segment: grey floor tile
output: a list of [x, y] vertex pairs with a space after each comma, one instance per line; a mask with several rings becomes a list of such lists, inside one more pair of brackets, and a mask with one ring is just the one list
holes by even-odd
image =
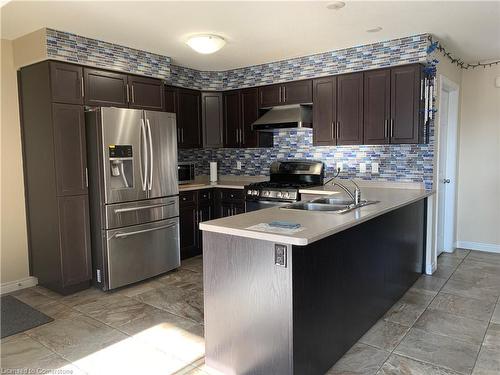
[[494, 323], [499, 323], [500, 325], [500, 302], [498, 303], [497, 303], [492, 317], [491, 320]]
[[416, 322], [419, 317], [425, 310], [426, 306], [417, 305], [409, 303], [398, 301], [389, 310], [385, 315], [383, 319], [389, 321], [403, 325], [408, 326], [412, 326]]
[[487, 301], [496, 302], [500, 293], [500, 289], [496, 288], [482, 288], [477, 286], [472, 283], [467, 282], [460, 280], [453, 279], [449, 279], [443, 287], [441, 291], [445, 293], [453, 294], [469, 298], [482, 299]]
[[203, 277], [202, 273], [197, 272], [184, 268], [182, 269], [174, 270], [164, 275], [156, 280], [160, 283], [166, 286], [170, 286], [185, 289], [197, 289], [202, 288], [203, 284]]
[[413, 284], [412, 289], [417, 289], [429, 291], [434, 292], [438, 292], [446, 282], [446, 279], [435, 277], [433, 276], [423, 275]]
[[449, 254], [455, 256], [459, 258], [464, 259], [470, 252], [470, 250], [461, 248], [456, 248], [453, 253]]
[[61, 300], [61, 302], [67, 305], [74, 307], [79, 305], [88, 303], [93, 302], [101, 298], [106, 298], [113, 293], [103, 291], [93, 287], [90, 288], [64, 297]]
[[466, 268], [462, 267], [459, 267], [450, 278], [454, 280], [458, 280], [472, 284], [477, 287], [482, 288], [496, 288], [500, 290], [500, 274], [494, 274], [485, 272], [481, 267], [470, 267]]
[[454, 256], [453, 254], [443, 253], [441, 253], [438, 257], [437, 259], [438, 263], [438, 267], [439, 265], [450, 266], [458, 266], [463, 260], [462, 258]]
[[129, 297], [133, 297], [139, 294], [154, 290], [154, 289], [159, 288], [163, 286], [163, 284], [157, 281], [157, 278], [145, 281], [121, 288], [116, 291], [116, 293]]
[[202, 256], [198, 256], [190, 258], [181, 261], [181, 265], [180, 269], [185, 269], [201, 273], [203, 272], [203, 260]]
[[500, 324], [490, 323], [485, 336], [484, 339], [483, 346], [488, 348], [488, 349], [500, 351]]
[[496, 375], [500, 374], [500, 350], [493, 349], [483, 346], [481, 349], [474, 368], [473, 375]]
[[485, 252], [473, 250], [467, 255], [466, 259], [479, 261], [484, 262], [491, 264], [500, 264], [500, 254], [495, 253]]
[[54, 319], [60, 319], [81, 316], [81, 313], [67, 305], [61, 303], [57, 301], [53, 301], [46, 304], [41, 305], [37, 306], [37, 310], [38, 310], [45, 314]]
[[376, 374], [377, 372], [389, 355], [389, 352], [374, 348], [370, 346], [359, 343], [356, 343], [327, 373], [327, 375], [347, 374], [354, 375], [365, 375]]
[[495, 307], [495, 303], [490, 301], [471, 298], [440, 292], [435, 298], [430, 305], [429, 308], [469, 318], [481, 320], [485, 321], [489, 321]]
[[474, 365], [480, 346], [472, 343], [445, 336], [429, 333], [419, 329], [412, 328], [395, 350], [394, 353], [447, 368], [465, 374], [470, 374]]
[[390, 321], [380, 320], [358, 341], [387, 351], [392, 351], [399, 343], [410, 329], [408, 326], [404, 326]]
[[1, 368], [29, 368], [30, 363], [35, 363], [49, 357], [54, 355], [54, 352], [50, 350], [35, 340], [25, 335], [22, 335], [7, 341], [2, 340], [1, 345]]
[[481, 261], [467, 258], [462, 263], [459, 267], [459, 269], [478, 271], [488, 273], [494, 275], [500, 275], [500, 263], [488, 263], [488, 261], [482, 260]]
[[384, 364], [377, 374], [380, 375], [457, 375], [460, 373], [434, 365], [398, 355], [392, 354]]
[[413, 327], [423, 330], [427, 332], [447, 336], [480, 345], [483, 339], [489, 322], [462, 317], [437, 310], [428, 309], [422, 314]]
[[203, 323], [203, 295], [201, 289], [197, 290], [189, 290], [173, 287], [164, 287], [138, 295], [134, 298], [142, 302], [172, 313], [176, 315], [190, 319], [198, 323]]
[[456, 270], [457, 266], [438, 265], [436, 270], [432, 275], [432, 277], [440, 278], [444, 279], [448, 279], [453, 273]]
[[10, 294], [19, 300], [35, 308], [40, 305], [41, 305], [56, 301], [54, 299], [38, 292], [35, 288], [27, 288], [15, 292]]
[[427, 307], [431, 302], [437, 293], [432, 291], [424, 290], [411, 287], [407, 292], [406, 292], [400, 300], [401, 302], [413, 304], [415, 305]]

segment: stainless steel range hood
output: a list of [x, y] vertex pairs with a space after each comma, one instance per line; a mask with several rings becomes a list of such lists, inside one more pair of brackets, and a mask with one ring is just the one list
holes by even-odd
[[261, 131], [272, 131], [275, 129], [285, 129], [308, 128], [312, 127], [312, 107], [309, 105], [303, 105], [297, 104], [295, 105], [287, 105], [274, 107], [265, 113], [252, 124], [252, 130]]

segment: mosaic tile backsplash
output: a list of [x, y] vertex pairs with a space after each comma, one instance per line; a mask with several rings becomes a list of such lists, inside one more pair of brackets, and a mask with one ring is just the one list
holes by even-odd
[[[321, 160], [325, 163], [327, 175], [335, 173], [337, 161], [343, 163], [342, 178], [353, 177], [370, 180], [409, 182], [424, 182], [426, 189], [432, 188], [433, 162], [433, 148], [432, 144], [420, 145], [371, 145], [349, 146], [312, 146], [312, 130], [308, 129], [275, 131], [273, 148], [234, 149], [227, 148], [213, 149], [179, 150], [179, 160], [196, 162], [196, 171], [197, 175], [209, 174], [209, 161], [217, 161], [219, 174], [228, 175], [269, 175], [269, 168], [272, 161], [280, 159], [296, 159], [294, 158]], [[379, 162], [379, 174], [371, 174], [371, 162]], [[359, 163], [366, 163], [366, 173], [359, 173]], [[242, 161], [242, 170], [236, 170], [236, 161]]]
[[[418, 35], [366, 45], [264, 64], [223, 71], [200, 71], [172, 64], [169, 57], [155, 54], [47, 28], [47, 53], [50, 58], [109, 69], [161, 78], [173, 85], [202, 90], [226, 90], [316, 77], [426, 61], [428, 41], [427, 34]], [[218, 161], [220, 174], [241, 175], [268, 175], [271, 162], [278, 159], [301, 158], [322, 160], [327, 165], [327, 173], [334, 173], [337, 161], [344, 164], [343, 177], [356, 177], [366, 179], [406, 182], [424, 182], [426, 188], [432, 188], [434, 148], [434, 126], [431, 121], [428, 145], [396, 145], [316, 147], [312, 145], [312, 130], [275, 131], [273, 148], [238, 149], [205, 149], [179, 150], [179, 161], [197, 161], [197, 175], [209, 173], [209, 161]], [[379, 162], [379, 174], [371, 174], [371, 162]], [[367, 163], [367, 172], [362, 174], [358, 171], [361, 162]], [[242, 170], [236, 170], [236, 161], [242, 161]]]
[[47, 57], [51, 59], [61, 60], [80, 64], [130, 73], [154, 77], [168, 80], [170, 77], [170, 68], [171, 60], [169, 57], [110, 43], [73, 34], [46, 28]]
[[426, 61], [427, 55], [426, 50], [428, 41], [427, 34], [422, 34], [403, 38], [312, 55], [269, 63], [218, 72], [204, 72], [172, 65], [171, 83], [176, 86], [191, 87], [206, 90], [224, 90], [242, 88], [289, 81], [351, 72]]

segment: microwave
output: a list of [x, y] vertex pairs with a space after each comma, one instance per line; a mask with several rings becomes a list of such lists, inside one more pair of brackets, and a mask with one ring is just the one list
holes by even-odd
[[195, 163], [191, 162], [181, 162], [179, 163], [178, 164], [178, 183], [181, 184], [185, 184], [194, 182], [195, 176]]

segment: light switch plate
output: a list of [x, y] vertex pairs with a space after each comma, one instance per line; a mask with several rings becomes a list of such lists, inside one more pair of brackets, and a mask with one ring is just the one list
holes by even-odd
[[237, 161], [236, 164], [236, 166], [237, 170], [241, 170], [242, 168], [242, 166], [241, 161]]
[[366, 173], [366, 163], [360, 163], [359, 165], [360, 173]]
[[372, 174], [379, 174], [379, 163], [375, 162], [371, 163]]
[[343, 163], [341, 162], [337, 162], [336, 165], [336, 169], [339, 170], [339, 168], [341, 173], [343, 170]]

